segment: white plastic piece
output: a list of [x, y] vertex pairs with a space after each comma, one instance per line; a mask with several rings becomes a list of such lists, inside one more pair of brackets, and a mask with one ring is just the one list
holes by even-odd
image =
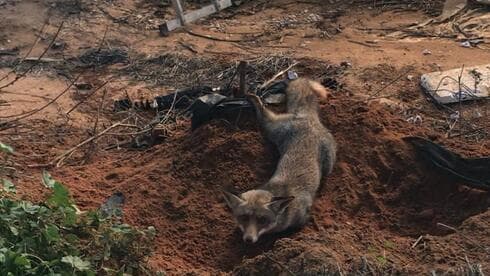
[[435, 72], [422, 75], [421, 80], [421, 84], [424, 89], [428, 93], [438, 102], [442, 104], [456, 103], [461, 101], [465, 101], [486, 98], [490, 96], [490, 64], [479, 66], [464, 68], [463, 72], [461, 68], [440, 72]]

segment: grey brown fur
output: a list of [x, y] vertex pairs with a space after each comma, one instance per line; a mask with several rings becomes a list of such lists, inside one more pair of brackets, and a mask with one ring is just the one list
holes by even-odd
[[227, 203], [231, 208], [240, 228], [243, 232], [245, 241], [256, 242], [260, 236], [266, 233], [275, 233], [302, 226], [307, 222], [312, 204], [316, 193], [319, 188], [322, 175], [331, 173], [336, 157], [336, 144], [332, 135], [321, 123], [318, 114], [318, 97], [325, 97], [327, 92], [321, 84], [304, 78], [301, 78], [290, 82], [286, 91], [287, 101], [287, 113], [277, 114], [266, 108], [260, 99], [254, 95], [249, 95], [249, 99], [253, 104], [257, 113], [257, 117], [265, 135], [277, 148], [280, 154], [280, 159], [275, 172], [270, 180], [258, 189], [245, 192], [238, 196], [225, 192], [225, 198]]

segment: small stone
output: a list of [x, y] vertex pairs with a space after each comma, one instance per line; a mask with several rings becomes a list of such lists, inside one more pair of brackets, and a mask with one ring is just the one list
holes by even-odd
[[432, 53], [430, 50], [426, 49], [425, 50], [424, 49], [422, 53], [424, 54], [422, 55], [431, 55]]
[[342, 61], [340, 64], [340, 66], [345, 67], [352, 67], [352, 63], [348, 61]]
[[412, 81], [413, 81], [414, 77], [413, 75], [407, 75], [407, 80]]
[[472, 48], [471, 42], [469, 41], [463, 41], [465, 42], [461, 42], [460, 45], [465, 48]]

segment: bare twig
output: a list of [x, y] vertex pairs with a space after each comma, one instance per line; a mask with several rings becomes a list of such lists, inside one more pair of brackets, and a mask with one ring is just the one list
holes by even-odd
[[410, 67], [409, 69], [405, 71], [387, 84], [381, 88], [372, 95], [366, 100], [370, 101], [369, 100], [377, 99], [379, 94], [386, 89], [397, 82], [413, 70], [413, 67]]
[[[107, 91], [105, 88], [98, 108], [97, 111], [97, 113], [94, 125], [92, 132], [95, 135], [97, 135], [98, 126], [100, 115], [101, 110], [102, 110], [107, 92]], [[85, 163], [90, 159], [94, 152], [96, 152], [97, 148], [97, 141], [95, 140], [93, 140], [90, 145], [90, 149], [87, 151], [86, 152], [85, 160], [82, 162], [86, 162]]]
[[412, 244], [412, 248], [415, 248], [423, 239], [423, 235], [422, 235]]
[[188, 44], [181, 41], [178, 41], [177, 43], [186, 49], [190, 51], [195, 54], [199, 52], [195, 49], [195, 48]]
[[282, 269], [290, 275], [293, 276], [297, 275], [291, 271], [286, 265], [278, 261], [273, 258], [268, 254], [267, 253], [263, 255], [266, 257], [266, 258], [280, 266]]
[[106, 85], [113, 79], [111, 78], [108, 80], [107, 80], [102, 84], [95, 89], [88, 95], [83, 99], [72, 107], [66, 114], [67, 115], [68, 115], [73, 111], [79, 106], [85, 102], [98, 91], [104, 87]]
[[[17, 81], [25, 76], [31, 71], [34, 66], [36, 66], [36, 63], [33, 63], [29, 68], [22, 73], [16, 76], [15, 79], [6, 84], [2, 86], [0, 86], [0, 90], [1, 90], [9, 86], [14, 84]], [[63, 20], [58, 28], [53, 38], [47, 47], [41, 54], [38, 58], [38, 61], [42, 59], [43, 57], [48, 51], [52, 46], [57, 38], [64, 24], [64, 22]]]
[[437, 223], [437, 225], [450, 230], [456, 232], [457, 232], [457, 229], [451, 226], [449, 226], [445, 224], [441, 223]]
[[20, 64], [24, 63], [23, 62], [30, 54], [39, 41], [40, 41], [42, 33], [44, 32], [44, 30], [48, 23], [48, 20], [46, 20], [41, 28], [41, 29], [39, 32], [39, 34], [32, 45], [31, 46], [27, 53], [24, 56], [14, 67], [11, 71], [7, 73], [4, 77], [0, 78], [0, 82], [7, 78], [9, 76], [16, 71]]
[[56, 167], [60, 167], [65, 159], [69, 156], [79, 148], [97, 139], [105, 134], [111, 130], [122, 125], [129, 118], [127, 118], [110, 126], [104, 130], [87, 139], [75, 146], [68, 150], [64, 153], [55, 158], [54, 160], [49, 163], [54, 164], [56, 164]]
[[348, 42], [356, 44], [367, 47], [374, 48], [380, 48], [380, 46], [378, 45], [374, 45], [359, 41], [352, 40], [348, 40]]
[[33, 115], [43, 110], [53, 103], [57, 101], [57, 99], [66, 94], [69, 90], [80, 77], [82, 73], [81, 73], [75, 77], [65, 89], [54, 98], [48, 102], [48, 103], [41, 107], [30, 111], [19, 114], [9, 116], [5, 116], [2, 118], [16, 117], [18, 118], [16, 118], [6, 122], [2, 122], [2, 124], [7, 126], [5, 129], [5, 127], [0, 129], [0, 130], [4, 130], [9, 128], [8, 125], [12, 123], [17, 122], [28, 117]]
[[236, 42], [234, 43], [241, 42], [247, 42], [255, 40], [258, 37], [260, 37], [260, 35], [252, 38], [246, 39], [233, 39], [219, 38], [208, 35], [202, 34], [197, 33], [190, 30], [186, 29], [186, 32], [191, 35], [194, 36], [211, 40], [215, 41], [226, 42]]
[[284, 74], [292, 68], [298, 64], [300, 63], [298, 62], [296, 62], [292, 64], [285, 69], [279, 72], [270, 79], [262, 84], [262, 85], [258, 88], [263, 89], [267, 87], [271, 84], [278, 78]]
[[477, 242], [465, 235], [464, 235], [460, 232], [454, 227], [441, 223], [437, 223], [437, 226], [439, 226], [450, 230], [453, 231], [460, 236], [472, 244], [472, 245], [477, 247], [485, 251], [487, 251], [487, 249], [478, 242]]

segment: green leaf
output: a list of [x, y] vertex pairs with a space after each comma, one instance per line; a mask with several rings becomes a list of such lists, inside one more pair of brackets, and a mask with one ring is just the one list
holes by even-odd
[[11, 193], [15, 193], [16, 191], [15, 185], [10, 181], [6, 179], [4, 179], [2, 180], [3, 184], [3, 190], [6, 192]]
[[67, 207], [65, 208], [64, 209], [64, 213], [65, 215], [64, 222], [66, 226], [74, 225], [77, 221], [77, 217], [75, 209], [71, 207]]
[[51, 225], [47, 225], [45, 230], [44, 233], [45, 236], [48, 241], [58, 241], [60, 238], [59, 231], [58, 233], [58, 228], [56, 225], [50, 224]]
[[0, 151], [5, 153], [12, 154], [14, 152], [13, 148], [8, 145], [4, 144], [5, 143], [0, 142]]
[[29, 214], [36, 214], [40, 210], [40, 206], [36, 205], [34, 205], [30, 202], [24, 201], [25, 202], [21, 202], [20, 205], [23, 211]]
[[47, 171], [43, 171], [42, 176], [43, 184], [48, 188], [54, 188], [55, 183], [59, 183], [57, 181], [53, 179], [51, 175]]
[[53, 193], [49, 198], [47, 201], [49, 204], [55, 207], [70, 207], [72, 206], [72, 202], [69, 193], [68, 189], [58, 182], [55, 182], [52, 188], [53, 188]]
[[387, 259], [383, 256], [377, 256], [376, 259], [377, 260], [379, 264], [383, 266], [387, 264]]
[[84, 271], [90, 269], [90, 263], [87, 261], [83, 261], [80, 257], [76, 256], [66, 256], [61, 259], [62, 263], [66, 263], [70, 265], [74, 268], [80, 271]]
[[69, 242], [71, 244], [75, 244], [79, 242], [80, 239], [74, 234], [68, 234], [63, 237], [67, 240], [65, 241]]
[[9, 226], [9, 228], [11, 232], [14, 236], [17, 236], [19, 233], [17, 228], [13, 226]]
[[15, 264], [19, 266], [23, 266], [24, 267], [29, 268], [31, 267], [30, 262], [28, 258], [22, 255], [21, 256], [17, 256], [14, 261]]

